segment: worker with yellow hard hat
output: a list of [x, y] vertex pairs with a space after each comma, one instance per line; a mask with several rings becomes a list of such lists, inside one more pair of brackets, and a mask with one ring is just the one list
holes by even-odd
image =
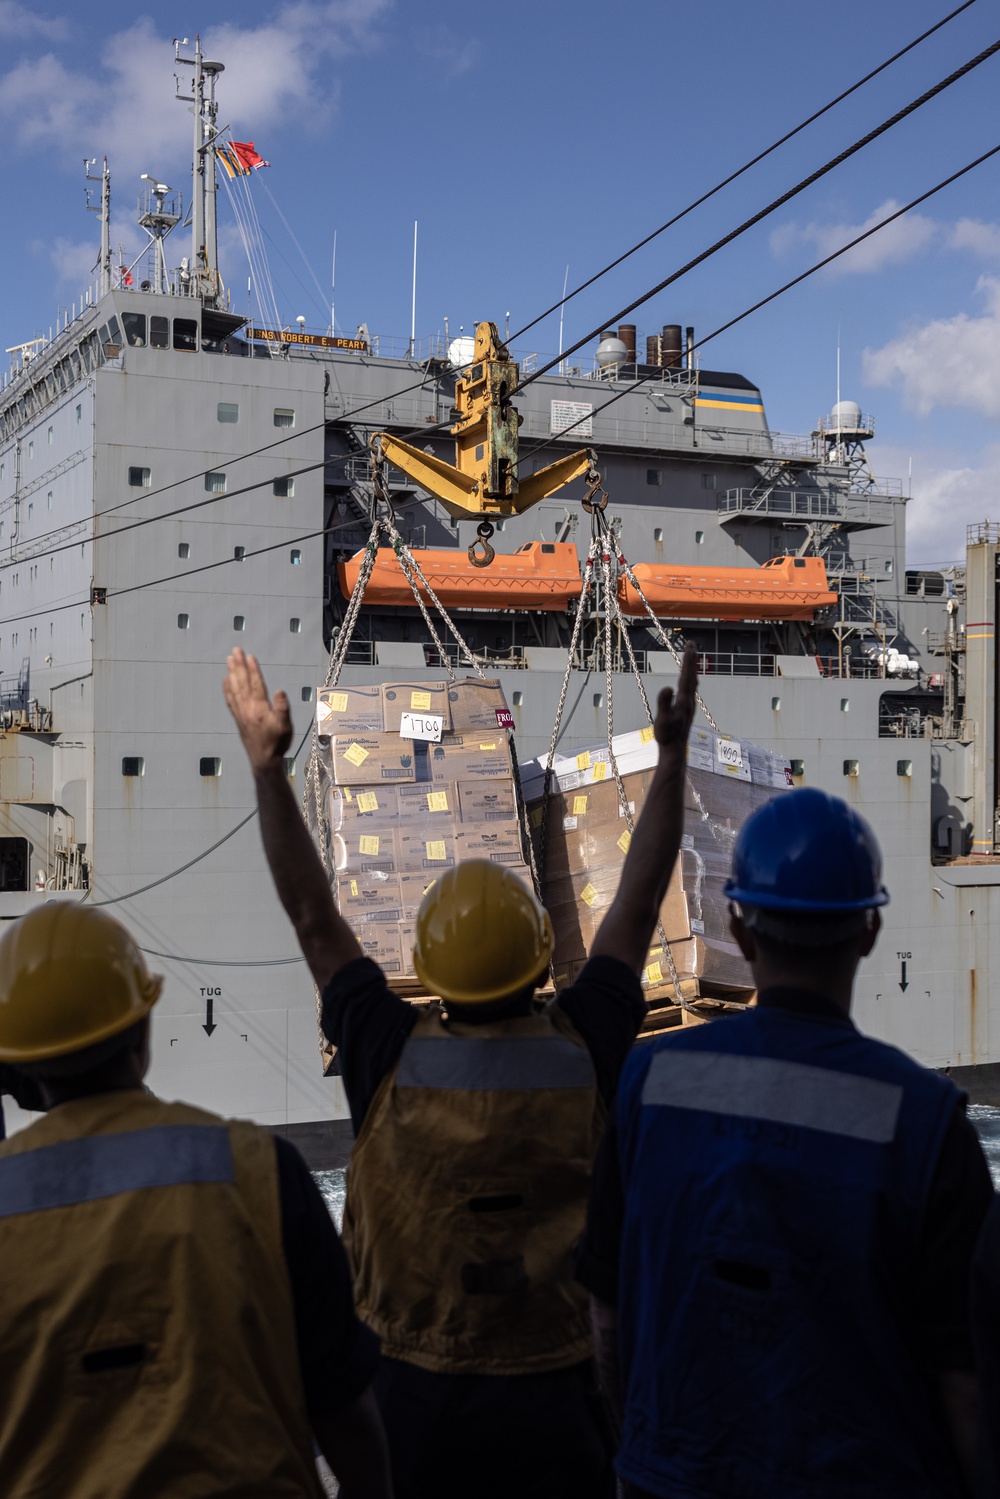
[[374, 1385], [388, 1434], [395, 1490], [400, 1499], [505, 1498], [595, 1499], [612, 1493], [611, 1442], [594, 1382], [588, 1306], [573, 1273], [573, 1251], [583, 1232], [591, 1166], [618, 1074], [646, 1011], [639, 976], [680, 844], [686, 747], [697, 686], [694, 653], [687, 652], [677, 694], [661, 692], [655, 725], [660, 761], [624, 863], [620, 885], [577, 981], [542, 1010], [533, 999], [547, 973], [554, 943], [548, 914], [515, 874], [486, 861], [466, 861], [445, 872], [426, 893], [418, 915], [413, 956], [416, 973], [441, 1002], [423, 1013], [393, 994], [336, 909], [326, 874], [289, 786], [284, 759], [293, 733], [286, 694], [270, 699], [256, 659], [236, 649], [229, 657], [225, 693], [254, 773], [265, 854], [322, 999], [322, 1029], [337, 1049], [356, 1138], [348, 1175], [344, 1230], [360, 1315], [382, 1340], [382, 1363]]
[[0, 1062], [37, 1088], [46, 1113], [0, 1145], [0, 1494], [81, 1499], [165, 1499], [240, 1493], [320, 1499], [324, 1490], [315, 1465], [314, 1440], [342, 1480], [345, 1494], [392, 1496], [383, 1432], [370, 1386], [377, 1359], [375, 1340], [355, 1317], [344, 1251], [304, 1163], [291, 1146], [259, 1127], [157, 1099], [142, 1084], [149, 1060], [149, 1017], [163, 986], [124, 927], [100, 909], [69, 899], [48, 901], [8, 926], [0, 940]]

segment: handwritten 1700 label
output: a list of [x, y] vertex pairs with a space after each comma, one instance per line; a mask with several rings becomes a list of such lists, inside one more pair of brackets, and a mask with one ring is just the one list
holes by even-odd
[[402, 712], [399, 737], [430, 742], [437, 742], [441, 740], [443, 727], [443, 716], [426, 713]]

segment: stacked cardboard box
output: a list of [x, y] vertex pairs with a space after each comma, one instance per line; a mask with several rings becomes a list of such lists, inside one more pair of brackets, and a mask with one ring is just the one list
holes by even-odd
[[[745, 741], [703, 730], [693, 730], [689, 746], [685, 830], [682, 847], [660, 914], [675, 969], [688, 994], [750, 988], [750, 973], [728, 931], [728, 905], [723, 890], [737, 833], [750, 813], [791, 782], [790, 766], [770, 751]], [[540, 868], [544, 857], [543, 888], [556, 936], [555, 973], [557, 986], [571, 982], [584, 964], [595, 934], [616, 892], [630, 836], [606, 746], [556, 761], [543, 833], [544, 760], [522, 766], [522, 783]], [[615, 738], [613, 748], [633, 822], [639, 817], [659, 753], [651, 727]], [[643, 979], [650, 1001], [672, 997], [673, 987], [667, 958], [658, 935], [648, 956]]]
[[[424, 894], [443, 870], [466, 858], [487, 858], [514, 870], [530, 884], [524, 853], [508, 727], [512, 719], [498, 681], [468, 678], [454, 682], [426, 681], [322, 690], [317, 703], [321, 776], [328, 823], [328, 851], [338, 905], [365, 950], [403, 993], [419, 992], [411, 963], [415, 917]], [[412, 738], [400, 731], [413, 728], [413, 715], [441, 729], [438, 741]]]

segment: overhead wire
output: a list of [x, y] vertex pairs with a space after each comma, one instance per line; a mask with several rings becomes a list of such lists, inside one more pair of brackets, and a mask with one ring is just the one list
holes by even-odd
[[721, 238], [611, 317], [603, 321], [562, 353], [532, 372], [520, 383], [519, 388], [524, 389], [604, 330], [632, 312], [747, 232], [825, 176], [988, 60], [1000, 51], [1000, 39], [988, 47], [809, 174]]
[[701, 206], [857, 91], [973, 5], [977, 0], [965, 0], [959, 6], [855, 82], [677, 213], [526, 324], [513, 335], [512, 340], [520, 337], [628, 259]]
[[[974, 159], [852, 239], [799, 274], [692, 344], [691, 351], [695, 351], [810, 277], [879, 232], [888, 225], [920, 205], [1000, 152], [999, 144]], [[662, 367], [656, 367], [649, 373], [637, 378], [598, 407], [560, 430], [559, 437], [563, 438], [577, 426], [598, 416], [609, 407], [662, 375]], [[523, 457], [528, 458], [553, 444], [551, 438], [542, 441], [527, 450]]]

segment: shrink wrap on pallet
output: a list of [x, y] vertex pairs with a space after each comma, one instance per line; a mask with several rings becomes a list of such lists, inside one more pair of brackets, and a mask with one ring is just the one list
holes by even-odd
[[[336, 899], [366, 954], [375, 959], [402, 993], [417, 995], [418, 989], [412, 966], [413, 926], [423, 896], [442, 872], [464, 858], [486, 858], [510, 868], [530, 885], [507, 722], [511, 717], [498, 681], [468, 680], [397, 683], [321, 691], [317, 711], [321, 792], [327, 820], [326, 845]], [[401, 737], [402, 714], [436, 715], [442, 719], [441, 740], [424, 741]]]

